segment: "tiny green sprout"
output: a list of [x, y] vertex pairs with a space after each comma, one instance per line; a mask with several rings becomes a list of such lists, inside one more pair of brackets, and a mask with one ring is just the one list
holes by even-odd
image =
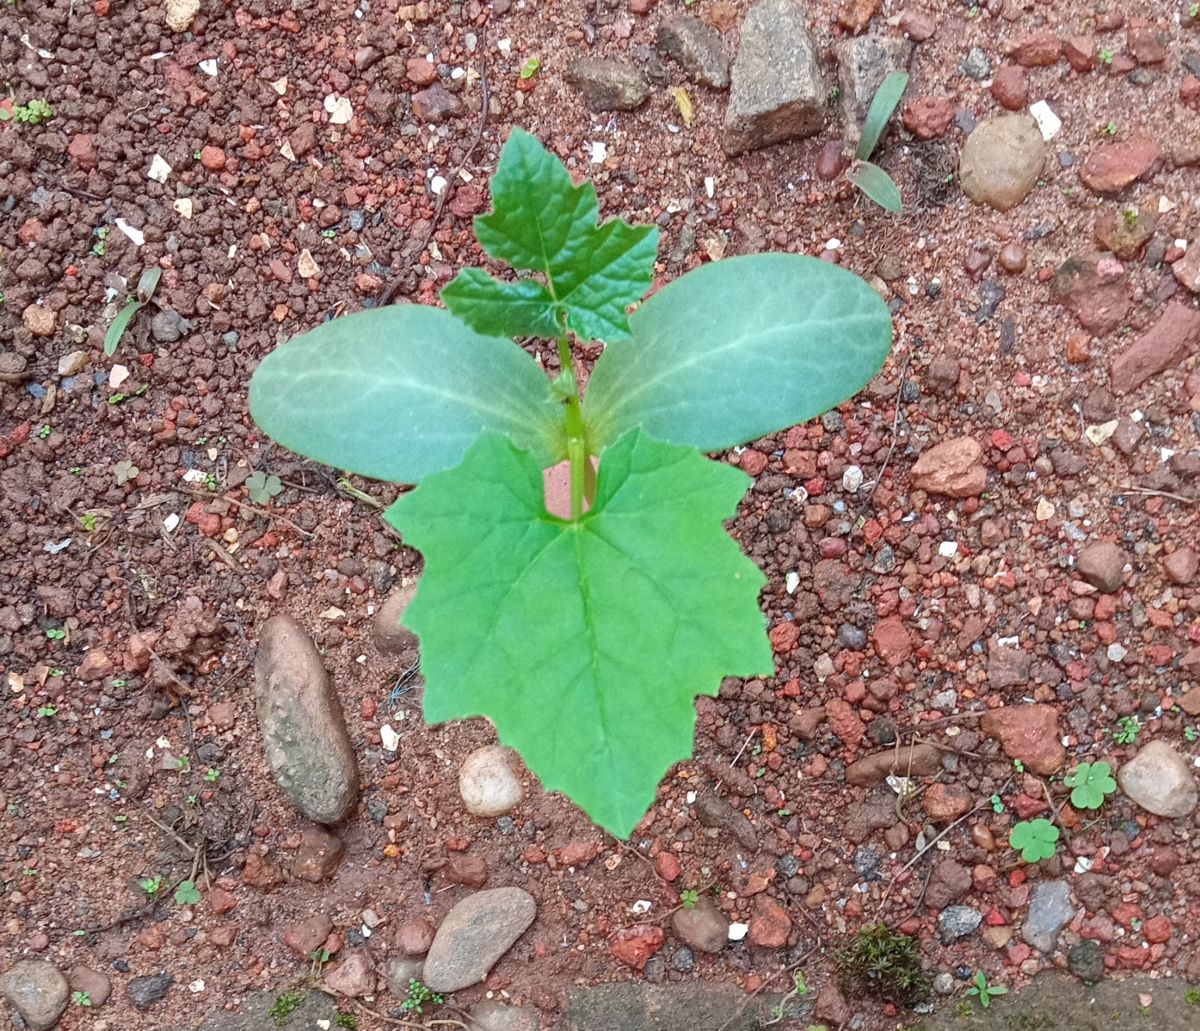
[[27, 877], [34, 877], [38, 876], [38, 871], [36, 868], [28, 867], [24, 867], [22, 871], [23, 875]]
[[1110, 48], [1101, 48], [1099, 52], [1099, 59], [1102, 64], [1111, 65], [1116, 52]]
[[194, 161], [201, 161], [201, 149], [197, 148], [193, 150], [192, 155]]
[[356, 1031], [358, 1026], [356, 1015], [346, 1012], [338, 1012], [334, 1019], [334, 1026], [349, 1031]]
[[444, 996], [433, 992], [418, 979], [410, 979], [408, 989], [408, 997], [401, 1006], [402, 1010], [422, 1015], [424, 1011], [422, 1007], [426, 1004], [441, 1005], [444, 1001]]
[[1056, 844], [1060, 836], [1060, 829], [1044, 817], [1032, 820], [1019, 822], [1013, 826], [1009, 840], [1010, 846], [1020, 852], [1023, 860], [1028, 864], [1052, 857], [1056, 850]]
[[89, 533], [95, 531], [97, 523], [97, 518], [94, 512], [85, 512], [79, 517], [79, 521], [84, 530]]
[[88, 1008], [92, 1006], [91, 996], [88, 992], [76, 990], [71, 994], [71, 1002], [75, 1005], [81, 1007]]
[[1110, 732], [1115, 743], [1124, 745], [1133, 744], [1137, 739], [1141, 730], [1141, 724], [1136, 716], [1123, 716], [1118, 719], [1116, 728]]
[[196, 438], [195, 442], [197, 446], [202, 446], [206, 445], [208, 441], [208, 438], [205, 434]]
[[61, 668], [57, 667], [53, 667], [51, 670], [50, 675], [57, 678], [63, 676], [64, 672]]
[[336, 229], [328, 228], [321, 231], [321, 236], [326, 239], [333, 239], [336, 235]]
[[1112, 794], [1118, 786], [1111, 775], [1111, 766], [1108, 762], [1084, 763], [1079, 764], [1075, 770], [1064, 778], [1064, 784], [1073, 789], [1070, 796], [1071, 804], [1078, 809], [1097, 809], [1102, 806], [1107, 795]]
[[116, 463], [113, 470], [115, 481], [118, 486], [122, 486], [134, 479], [140, 474], [140, 469], [132, 462], [128, 460], [123, 460]]
[[125, 814], [116, 814], [113, 819], [116, 824], [121, 825], [126, 824], [128, 820], [128, 816]]
[[1192, 987], [1187, 988], [1185, 995], [1185, 1002], [1190, 1006], [1200, 1006], [1200, 987]]
[[127, 395], [121, 392], [117, 392], [109, 397], [107, 403], [113, 406], [118, 405], [127, 399]]
[[1190, 743], [1194, 743], [1200, 735], [1195, 726], [1190, 725], [1185, 727], [1183, 732], [1185, 740]]
[[1127, 207], [1122, 210], [1122, 217], [1126, 228], [1131, 230], [1136, 227], [1139, 217], [1139, 213], [1137, 209], [1132, 207]]
[[157, 896], [162, 887], [162, 879], [160, 875], [148, 878], [144, 878], [138, 882], [139, 886], [148, 897], [153, 898]]
[[283, 490], [282, 482], [278, 476], [266, 473], [261, 470], [256, 470], [245, 481], [248, 494], [250, 498], [255, 504], [264, 505], [269, 505], [274, 497], [278, 496]]
[[181, 881], [174, 894], [174, 899], [177, 904], [184, 905], [193, 905], [201, 902], [201, 894], [192, 879]]
[[81, 476], [82, 472], [82, 466], [73, 466], [69, 468], [70, 474], [74, 476]]
[[10, 115], [8, 111], [0, 108], [0, 121], [7, 121], [11, 118], [16, 121], [33, 125], [38, 125], [53, 118], [54, 114], [48, 102], [40, 98], [35, 98], [25, 105], [18, 105], [13, 107]]
[[60, 641], [65, 639], [66, 635], [66, 631], [60, 628], [50, 628], [52, 629], [47, 629], [45, 633], [47, 638], [54, 641]]
[[536, 58], [531, 57], [525, 61], [520, 70], [520, 78], [523, 80], [528, 80], [534, 77], [538, 72], [540, 68], [540, 61]]
[[205, 478], [205, 487], [211, 492], [216, 493], [219, 488], [219, 479], [215, 473], [208, 473]]
[[198, 803], [199, 797], [197, 794], [190, 794], [186, 797], [186, 801], [189, 806], [194, 806]]
[[109, 227], [105, 226], [101, 226], [94, 231], [98, 241], [92, 247], [92, 253], [100, 258], [106, 255], [106, 240], [109, 234]]
[[1188, 8], [1188, 17], [1192, 19], [1200, 18], [1200, 3], [1191, 3]]
[[190, 759], [186, 756], [182, 756], [175, 759], [175, 769], [181, 772], [185, 772], [189, 769]]
[[695, 889], [685, 889], [680, 894], [680, 898], [683, 908], [688, 909], [694, 908], [698, 903], [700, 896], [699, 890]]
[[1007, 987], [989, 984], [985, 972], [979, 969], [972, 980], [972, 987], [968, 989], [968, 995], [978, 998], [981, 1006], [985, 1009], [989, 1007], [993, 998], [1007, 994]]
[[1110, 137], [1115, 137], [1118, 133], [1118, 128], [1115, 122], [1109, 121], [1105, 126], [1102, 132]]
[[204, 777], [205, 780], [210, 783], [216, 783], [220, 777], [220, 771], [214, 768], [210, 768], [205, 772]]
[[49, 424], [44, 424], [38, 432], [39, 439], [46, 440], [51, 436], [52, 430]]
[[126, 686], [127, 682], [126, 680], [120, 678], [116, 678], [111, 681], [111, 685], [116, 688], [122, 688]]
[[1025, 767], [1024, 762], [1018, 759], [1014, 759], [1012, 763], [1014, 770], [1019, 773], [1025, 773]]
[[37, 715], [42, 718], [53, 718], [57, 713], [57, 708], [52, 705], [45, 705], [38, 708]]
[[992, 809], [994, 813], [999, 814], [1004, 813], [1005, 807], [1000, 795], [994, 793], [989, 800]]

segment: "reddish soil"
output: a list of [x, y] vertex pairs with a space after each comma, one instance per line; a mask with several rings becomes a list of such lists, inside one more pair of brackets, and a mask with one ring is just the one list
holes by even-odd
[[[571, 985], [640, 977], [609, 952], [621, 929], [648, 922], [668, 928], [655, 978], [738, 983], [751, 993], [799, 959], [832, 1027], [856, 1011], [870, 1030], [915, 1020], [873, 999], [838, 999], [830, 951], [857, 927], [882, 919], [920, 937], [931, 972], [984, 970], [1011, 986], [1053, 962], [997, 929], [1021, 928], [1033, 880], [1068, 875], [1081, 908], [1061, 941], [1099, 940], [1110, 968], [1199, 974], [1195, 816], [1159, 820], [1117, 793], [1099, 814], [1074, 812], [1058, 775], [1022, 774], [977, 723], [990, 708], [1045, 703], [1068, 759], [1122, 762], [1152, 738], [1194, 757], [1192, 718], [1200, 715], [1200, 582], [1177, 553], [1195, 544], [1200, 388], [1194, 354], [1115, 398], [1108, 363], [1176, 302], [1197, 306], [1170, 268], [1200, 231], [1192, 147], [1200, 134], [1194, 88], [1200, 32], [1185, 3], [1130, 0], [1099, 13], [1087, 2], [913, 3], [936, 31], [916, 48], [908, 96], [949, 99], [959, 119], [942, 138], [921, 142], [896, 125], [879, 152], [908, 204], [901, 218], [875, 211], [848, 187], [815, 179], [818, 154], [841, 130], [728, 160], [718, 145], [725, 94], [690, 86], [695, 124], [685, 129], [665, 87], [637, 112], [592, 116], [562, 76], [570, 57], [585, 52], [646, 57], [659, 19], [683, 4], [424, 4], [205, 0], [188, 34], [167, 29], [163, 5], [142, 0], [21, 0], [0, 15], [0, 69], [21, 103], [43, 96], [56, 114], [46, 125], [0, 124], [0, 349], [25, 358], [29, 376], [0, 386], [0, 967], [27, 954], [106, 971], [114, 997], [97, 1011], [69, 1008], [59, 1027], [188, 1028], [253, 989], [284, 990], [309, 970], [281, 941], [285, 927], [323, 911], [352, 945], [368, 908], [386, 919], [367, 944], [382, 963], [393, 928], [418, 915], [437, 920], [471, 889], [449, 882], [444, 866], [460, 852], [485, 860], [489, 885], [521, 885], [538, 899], [538, 920], [483, 984], [455, 995], [458, 1007], [501, 989], [555, 1021]], [[430, 302], [461, 264], [479, 261], [469, 218], [487, 206], [486, 182], [510, 124], [526, 126], [598, 187], [603, 213], [661, 225], [663, 279], [724, 255], [770, 248], [822, 254], [879, 281], [896, 310], [895, 356], [864, 395], [832, 414], [725, 457], [756, 476], [732, 531], [770, 578], [761, 600], [780, 655], [774, 680], [728, 683], [717, 700], [700, 700], [696, 759], [675, 768], [629, 845], [607, 838], [563, 798], [535, 793], [507, 822], [472, 819], [457, 796], [458, 762], [492, 735], [484, 721], [425, 729], [415, 688], [369, 645], [370, 615], [391, 588], [418, 575], [420, 558], [386, 532], [373, 508], [340, 492], [336, 474], [281, 451], [256, 430], [245, 407], [249, 372], [277, 342], [369, 301], [396, 275], [400, 300]], [[358, 748], [363, 800], [340, 832], [347, 854], [333, 878], [315, 885], [287, 873], [305, 828], [266, 772], [249, 689], [256, 627], [280, 609], [298, 616], [322, 647]], [[1007, 214], [971, 205], [952, 180], [965, 123], [1005, 112], [986, 86], [958, 71], [974, 45], [999, 69], [1011, 43], [1046, 31], [1063, 40], [1090, 33], [1110, 61], [1080, 74], [1065, 56], [1024, 69], [1030, 100], [1047, 99], [1063, 122], [1037, 189]], [[1094, 250], [1093, 225], [1133, 202], [1163, 212], [1145, 249], [1125, 263], [1133, 303], [1118, 328], [1091, 335], [1051, 295], [1050, 278], [1065, 258]], [[762, 918], [762, 947], [740, 942], [680, 973], [668, 921], [682, 888], [712, 886], [730, 919]], [[911, 798], [847, 782], [847, 764], [899, 736], [933, 741], [944, 755]], [[1154, 138], [1164, 153], [1156, 169], [1114, 198], [1083, 188], [1077, 167], [1114, 132]], [[920, 452], [963, 435], [981, 444], [986, 490], [956, 499], [915, 488], [911, 472]], [[1013, 819], [1043, 810], [1048, 792], [1065, 833], [1057, 857], [1027, 868], [1005, 843]], [[189, 325], [143, 311], [111, 360], [100, 345], [129, 284], [152, 265], [164, 272], [155, 300]], [[1116, 541], [1133, 567], [1113, 593], [1097, 595], [1071, 568], [1085, 542]], [[198, 905], [148, 904], [139, 879], [187, 879], [200, 853], [219, 889]], [[422, 253], [436, 203], [428, 179], [452, 174], [475, 135], [483, 68], [493, 97], [483, 140]], [[437, 79], [463, 99], [464, 112], [437, 126], [414, 120], [411, 101], [432, 50]], [[750, 818], [758, 844], [698, 823], [690, 793], [723, 795]], [[941, 947], [933, 901], [976, 907], [990, 933]], [[139, 1014], [124, 993], [133, 975], [173, 973], [167, 998]], [[701, 0], [691, 9], [735, 39], [744, 1]], [[285, 481], [269, 509], [250, 503], [243, 481], [258, 468]], [[1166, 59], [1122, 26], [1113, 15], [1159, 19]], [[821, 46], [840, 38], [833, 2], [807, 4]], [[981, 806], [915, 863], [917, 834], [947, 826], [965, 807]], [[389, 713], [403, 740], [395, 760], [383, 756], [377, 727]], [[350, 124], [331, 125], [325, 98], [350, 98]], [[879, 487], [849, 494], [842, 482], [852, 464]], [[1118, 717], [1140, 717], [1136, 742], [1115, 742]], [[872, 30], [895, 35], [899, 3], [889, 3]], [[85, 350], [86, 369], [62, 378], [60, 357]], [[146, 177], [156, 153], [174, 169], [164, 185]], [[1116, 418], [1116, 433], [1095, 445], [1084, 430]], [[296, 269], [307, 249], [320, 271], [306, 281]], [[385, 504], [395, 487], [355, 482]], [[568, 847], [593, 858], [572, 868], [560, 859]], [[529, 56], [542, 62], [533, 81], [518, 78]], [[116, 225], [119, 218], [145, 235], [140, 248]]]

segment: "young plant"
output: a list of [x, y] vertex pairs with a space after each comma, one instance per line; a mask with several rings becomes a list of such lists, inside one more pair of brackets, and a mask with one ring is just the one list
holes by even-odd
[[1099, 809], [1104, 803], [1106, 796], [1116, 791], [1118, 785], [1111, 775], [1111, 766], [1108, 762], [1084, 763], [1079, 764], [1075, 770], [1064, 778], [1064, 784], [1073, 789], [1070, 798], [1071, 804], [1078, 809]]
[[53, 118], [54, 114], [52, 109], [48, 102], [40, 98], [34, 98], [28, 104], [12, 106], [11, 112], [5, 108], [0, 108], [0, 122], [11, 120], [37, 126]]
[[414, 1012], [419, 1015], [423, 1014], [425, 1004], [440, 1005], [444, 1004], [444, 997], [440, 994], [432, 992], [425, 984], [416, 979], [410, 979], [408, 989], [408, 997], [401, 1005], [401, 1010], [408, 1012]]
[[871, 200], [888, 212], [899, 213], [902, 209], [902, 199], [897, 185], [883, 169], [869, 160], [874, 151], [906, 88], [909, 73], [897, 71], [889, 74], [874, 95], [867, 113], [851, 167], [846, 177]]
[[146, 878], [139, 881], [139, 887], [152, 899], [156, 897], [161, 890], [162, 886], [162, 880], [161, 876], [155, 876], [150, 878]]
[[996, 997], [1006, 995], [1008, 991], [1006, 987], [998, 985], [989, 985], [985, 971], [979, 970], [972, 979], [972, 985], [968, 990], [968, 995], [977, 997], [982, 1008], [986, 1009], [990, 1007], [992, 999]]
[[884, 924], [859, 929], [852, 942], [835, 953], [835, 961], [845, 990], [857, 995], [869, 995], [902, 1005], [914, 1005], [928, 999], [931, 992], [930, 980], [922, 965], [919, 950], [919, 939], [893, 931]]
[[194, 882], [191, 879], [180, 882], [174, 894], [174, 900], [177, 904], [184, 905], [195, 905], [201, 901], [201, 894]]
[[680, 898], [681, 904], [684, 909], [692, 909], [697, 905], [700, 898], [700, 893], [698, 889], [684, 889], [680, 894]]
[[71, 996], [71, 1001], [74, 1005], [85, 1008], [90, 1008], [92, 1004], [90, 993], [76, 989]]
[[1009, 840], [1010, 846], [1020, 852], [1023, 860], [1027, 863], [1033, 863], [1054, 856], [1060, 835], [1060, 829], [1044, 817], [1031, 820], [1018, 822], [1013, 826]]
[[259, 469], [249, 475], [245, 483], [249, 497], [255, 504], [264, 505], [269, 505], [274, 497], [281, 493], [283, 489], [282, 482], [278, 476], [265, 473]]
[[286, 1026], [289, 1022], [292, 1014], [301, 1007], [304, 1001], [304, 994], [297, 991], [288, 991], [277, 996], [269, 1012], [278, 1026]]
[[1111, 732], [1114, 743], [1125, 745], [1135, 743], [1141, 731], [1141, 724], [1136, 716], [1123, 716], [1118, 719], [1116, 727]]
[[149, 303], [161, 277], [161, 271], [157, 266], [144, 271], [139, 279], [135, 295], [128, 300], [125, 306], [110, 325], [104, 339], [104, 353], [109, 356], [114, 354], [124, 334], [137, 313]]
[[[386, 509], [385, 519], [425, 556], [424, 575], [402, 619], [420, 638], [425, 718], [432, 723], [484, 714], [548, 789], [567, 793], [598, 825], [626, 838], [653, 801], [658, 782], [669, 766], [692, 753], [696, 694], [716, 695], [723, 676], [772, 675], [775, 663], [756, 598], [765, 578], [723, 529], [751, 482], [742, 471], [703, 458], [813, 417], [853, 395], [877, 372], [890, 350], [891, 320], [883, 301], [863, 280], [838, 266], [791, 254], [758, 254], [704, 265], [658, 291], [628, 315], [653, 282], [658, 229], [599, 219], [595, 187], [573, 184], [566, 168], [527, 133], [513, 129], [492, 182], [493, 211], [474, 220], [478, 240], [492, 257], [537, 275], [497, 280], [479, 268], [467, 268], [441, 292], [449, 311], [412, 304], [374, 309], [327, 322], [268, 354], [251, 379], [250, 406], [258, 426], [289, 449], [345, 471], [418, 486]], [[607, 341], [582, 394], [571, 339]], [[559, 363], [553, 380], [512, 338], [549, 338]], [[543, 472], [554, 465], [570, 486], [556, 502]]]

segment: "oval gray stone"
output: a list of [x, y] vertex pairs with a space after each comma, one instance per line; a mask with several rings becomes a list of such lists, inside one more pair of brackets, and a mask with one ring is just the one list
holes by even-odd
[[289, 615], [275, 615], [264, 624], [255, 660], [254, 683], [257, 714], [269, 766], [277, 783], [297, 809], [315, 823], [335, 824], [346, 818], [357, 800], [359, 784], [355, 756], [340, 704], [315, 645], [297, 622]]
[[47, 1031], [55, 1025], [67, 1006], [69, 993], [68, 983], [63, 975], [52, 963], [42, 960], [21, 960], [0, 977], [0, 992], [9, 1002], [32, 1031]]
[[1035, 186], [1042, 172], [1044, 153], [1044, 141], [1036, 122], [1029, 115], [1015, 114], [984, 119], [968, 137], [960, 158], [960, 181], [963, 191], [974, 201], [1006, 212], [1021, 202]]
[[1130, 762], [1121, 767], [1117, 774], [1118, 783], [1122, 791], [1141, 808], [1156, 815], [1169, 818], [1178, 818], [1190, 815], [1197, 807], [1198, 795], [1196, 782], [1186, 761], [1166, 741], [1154, 740], [1145, 745]]
[[454, 992], [482, 981], [503, 955], [533, 922], [537, 912], [536, 902], [530, 894], [515, 886], [481, 891], [463, 900], [453, 907], [440, 926], [424, 963], [422, 980], [434, 992]]

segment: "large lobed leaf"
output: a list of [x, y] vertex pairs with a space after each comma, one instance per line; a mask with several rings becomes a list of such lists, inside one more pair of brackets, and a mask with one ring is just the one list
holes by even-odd
[[564, 324], [582, 339], [616, 340], [628, 334], [627, 308], [643, 296], [651, 284], [659, 231], [653, 226], [634, 227], [617, 218], [597, 226], [599, 211], [595, 188], [590, 181], [575, 187], [565, 166], [528, 133], [514, 127], [491, 183], [494, 211], [474, 219], [478, 241], [488, 254], [519, 269], [541, 273], [546, 283], [529, 280], [501, 283], [479, 269], [466, 269], [441, 292], [448, 309], [478, 330], [512, 336], [561, 337]]
[[859, 277], [834, 265], [799, 255], [763, 254], [727, 259], [695, 269], [653, 295], [631, 317], [631, 337], [609, 344], [593, 370], [583, 404], [591, 448], [605, 447], [637, 425], [654, 438], [707, 451], [729, 448], [818, 416], [859, 391], [880, 369], [891, 347], [892, 320], [881, 297]]
[[774, 666], [756, 596], [766, 579], [722, 528], [749, 484], [745, 474], [633, 430], [603, 453], [594, 508], [577, 521], [565, 521], [546, 513], [540, 463], [496, 434], [486, 435], [468, 451], [461, 467], [432, 476], [388, 509], [387, 518], [425, 557], [425, 571], [403, 621], [420, 636], [425, 689], [424, 714], [430, 723], [484, 714], [492, 720], [502, 741], [516, 748], [547, 789], [562, 791], [609, 831], [626, 838], [655, 797], [656, 785], [670, 765], [692, 753], [695, 694], [716, 695], [723, 676], [769, 674]]
[[370, 310], [330, 321], [276, 348], [261, 363], [250, 382], [250, 412], [265, 432], [288, 449], [329, 465], [384, 480], [417, 484], [430, 473], [455, 466], [482, 431], [498, 431], [533, 453], [541, 463], [550, 464], [566, 456], [561, 405], [553, 395], [549, 379], [533, 359], [509, 340], [480, 335], [443, 310], [413, 304]]

